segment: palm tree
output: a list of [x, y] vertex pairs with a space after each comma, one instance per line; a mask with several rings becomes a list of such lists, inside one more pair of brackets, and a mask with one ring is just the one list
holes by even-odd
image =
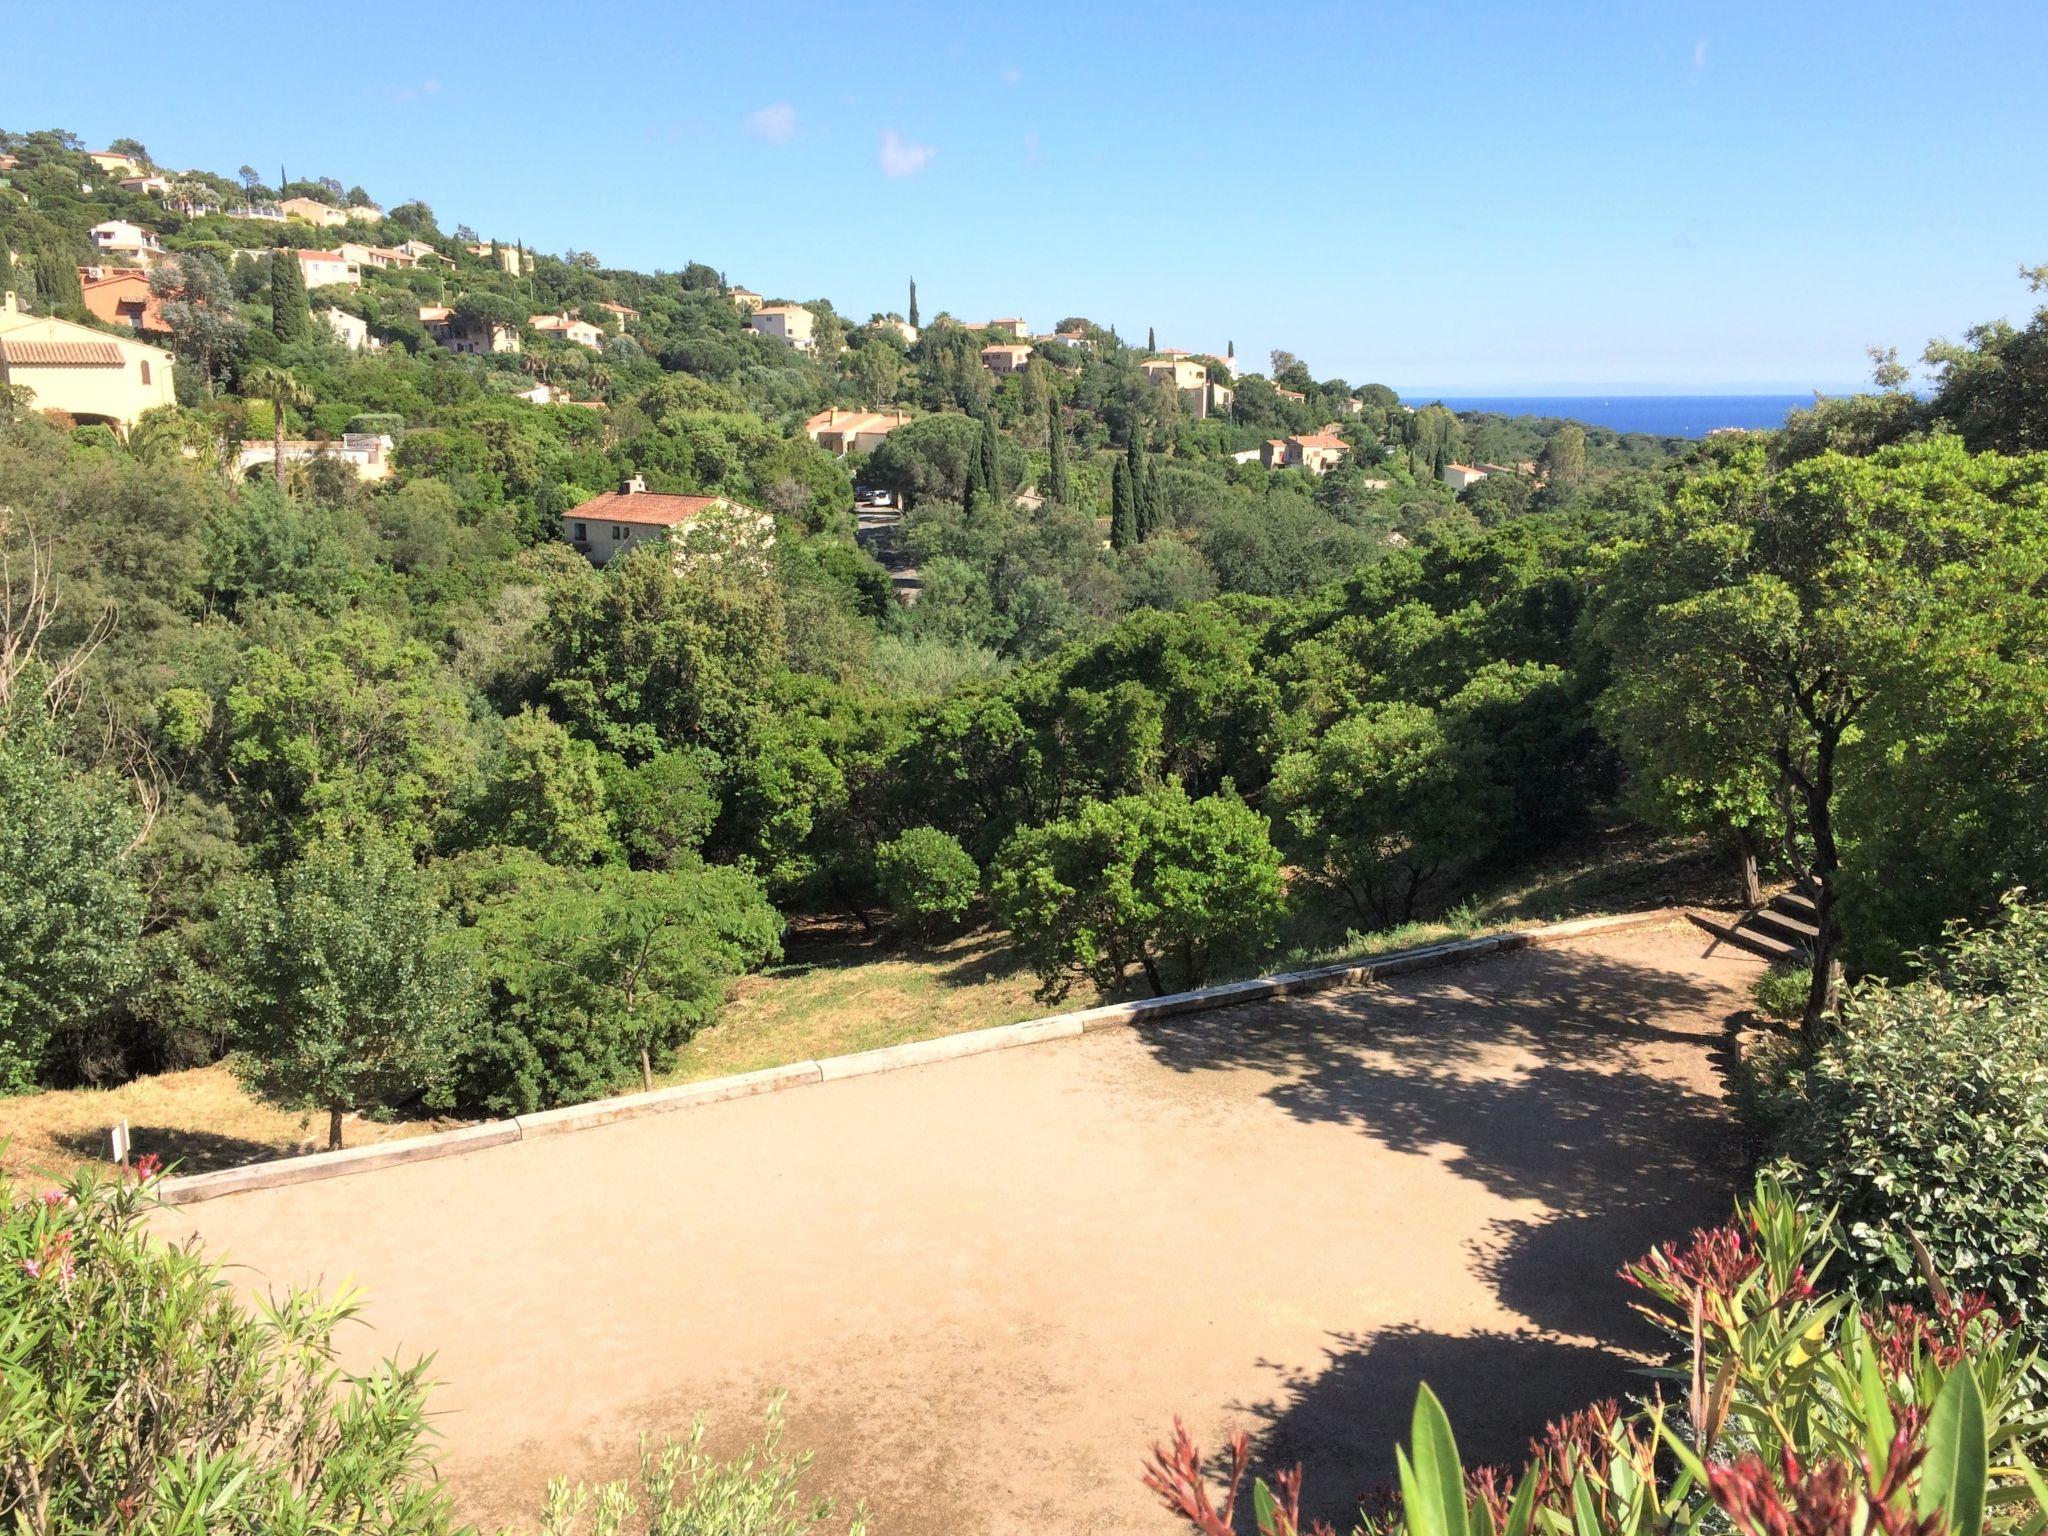
[[285, 486], [285, 420], [287, 407], [305, 408], [313, 404], [313, 396], [290, 369], [269, 364], [257, 364], [244, 377], [245, 389], [268, 399], [273, 408], [274, 483], [282, 494]]

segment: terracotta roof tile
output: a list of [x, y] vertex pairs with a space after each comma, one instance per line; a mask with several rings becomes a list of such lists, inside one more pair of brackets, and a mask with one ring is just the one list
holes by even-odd
[[627, 493], [614, 491], [602, 494], [577, 506], [564, 515], [571, 520], [605, 521], [673, 528], [721, 503], [725, 498], [713, 496], [679, 495], [638, 491]]

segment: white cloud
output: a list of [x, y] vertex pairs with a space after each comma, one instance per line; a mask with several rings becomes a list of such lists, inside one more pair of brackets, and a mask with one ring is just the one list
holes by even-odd
[[1704, 37], [1696, 41], [1693, 52], [1693, 65], [1696, 70], [1707, 68], [1708, 58], [1708, 42]]
[[797, 131], [797, 116], [795, 108], [786, 102], [779, 102], [761, 108], [749, 114], [745, 120], [746, 131], [761, 142], [778, 146], [790, 143]]
[[938, 154], [937, 148], [907, 140], [891, 128], [882, 132], [878, 163], [884, 175], [893, 179], [899, 179], [916, 175], [928, 167]]

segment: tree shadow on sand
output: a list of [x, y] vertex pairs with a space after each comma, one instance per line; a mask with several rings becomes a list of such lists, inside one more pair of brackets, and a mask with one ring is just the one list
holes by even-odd
[[1393, 1448], [1405, 1435], [1417, 1385], [1426, 1379], [1449, 1407], [1468, 1463], [1516, 1460], [1544, 1423], [1598, 1399], [1646, 1389], [1636, 1369], [1660, 1339], [1633, 1311], [1617, 1270], [1652, 1246], [1724, 1217], [1746, 1162], [1741, 1133], [1714, 1077], [1726, 1073], [1743, 1000], [1732, 986], [1582, 950], [1544, 949], [1363, 988], [1161, 1022], [1142, 1034], [1159, 1060], [1180, 1073], [1252, 1070], [1272, 1077], [1263, 1097], [1291, 1120], [1348, 1127], [1393, 1151], [1432, 1156], [1451, 1172], [1535, 1209], [1495, 1221], [1471, 1242], [1471, 1267], [1527, 1329], [1451, 1336], [1410, 1323], [1335, 1341], [1322, 1367], [1278, 1372], [1272, 1400], [1237, 1406], [1263, 1422], [1257, 1456], [1266, 1469], [1305, 1463], [1311, 1504], [1346, 1530], [1359, 1493], [1391, 1479]]

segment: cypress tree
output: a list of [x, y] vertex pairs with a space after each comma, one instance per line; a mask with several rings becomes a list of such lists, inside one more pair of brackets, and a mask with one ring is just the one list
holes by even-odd
[[917, 295], [917, 287], [913, 276], [909, 281], [908, 324], [914, 329], [919, 328], [920, 322]]
[[1144, 485], [1137, 499], [1137, 527], [1140, 541], [1150, 540], [1164, 525], [1165, 509], [1163, 486], [1156, 459], [1147, 459]]
[[1156, 342], [1154, 329], [1148, 325], [1147, 342], [1147, 349], [1148, 353], [1156, 351]]
[[1049, 397], [1047, 403], [1048, 458], [1047, 493], [1051, 500], [1062, 505], [1068, 504], [1070, 492], [1067, 455], [1063, 425], [1057, 400]]
[[292, 341], [303, 337], [309, 330], [308, 296], [301, 265], [294, 250], [276, 249], [270, 255], [270, 283], [273, 332], [280, 341]]
[[1127, 441], [1126, 464], [1134, 498], [1138, 495], [1143, 483], [1144, 461], [1144, 451], [1139, 441], [1135, 424], [1131, 427], [1131, 434]]
[[1138, 541], [1136, 522], [1136, 508], [1129, 469], [1125, 461], [1117, 461], [1113, 467], [1110, 541], [1113, 548], [1120, 551], [1130, 548]]
[[68, 253], [55, 246], [45, 246], [39, 253], [36, 264], [39, 288], [45, 309], [53, 310], [62, 306], [82, 306], [82, 292], [76, 264]]
[[980, 468], [979, 477], [992, 500], [1000, 502], [1004, 493], [1001, 471], [998, 436], [992, 415], [985, 414], [982, 419], [981, 437], [979, 447]]
[[4, 245], [0, 245], [0, 293], [9, 293], [15, 291], [13, 258], [11, 253]]

